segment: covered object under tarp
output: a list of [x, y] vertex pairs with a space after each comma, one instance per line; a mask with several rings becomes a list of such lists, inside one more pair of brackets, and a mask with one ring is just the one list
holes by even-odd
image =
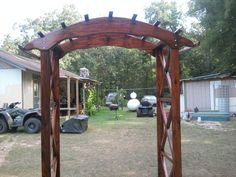
[[86, 115], [78, 115], [64, 122], [61, 126], [61, 132], [64, 133], [82, 133], [87, 130], [88, 126], [88, 118], [90, 118]]

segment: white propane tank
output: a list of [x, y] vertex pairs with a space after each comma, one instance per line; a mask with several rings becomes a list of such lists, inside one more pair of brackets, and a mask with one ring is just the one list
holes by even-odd
[[132, 111], [136, 111], [138, 107], [140, 104], [139, 100], [137, 98], [136, 100], [137, 94], [134, 92], [133, 91], [130, 95], [131, 99], [129, 100], [127, 104], [128, 110]]

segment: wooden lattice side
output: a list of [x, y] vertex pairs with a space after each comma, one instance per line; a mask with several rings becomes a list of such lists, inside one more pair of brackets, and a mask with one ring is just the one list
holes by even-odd
[[[40, 38], [33, 40], [21, 49], [28, 50], [36, 49], [40, 50], [41, 68], [41, 104], [42, 124], [41, 133], [42, 177], [60, 177], [60, 124], [59, 120], [60, 108], [59, 99], [60, 101], [59, 84], [59, 60], [67, 53], [77, 49], [106, 46], [117, 46], [129, 48], [136, 48], [144, 50], [151, 55], [156, 56], [157, 100], [157, 143], [158, 165], [158, 177], [165, 177], [171, 176], [176, 177], [182, 177], [181, 154], [180, 114], [180, 105], [179, 65], [179, 48], [184, 46], [193, 47], [194, 45], [189, 39], [179, 36], [179, 32], [173, 33], [159, 27], [159, 22], [153, 25], [134, 20], [138, 15], [134, 15], [132, 19], [120, 18], [113, 18], [110, 12], [108, 18], [104, 17], [90, 20], [87, 15], [85, 21], [77, 23], [73, 25], [67, 26], [63, 23], [62, 28], [45, 35], [39, 32]], [[156, 44], [146, 40], [150, 36], [161, 41]], [[165, 108], [165, 103], [170, 103], [171, 107], [168, 112]]]
[[[157, 52], [156, 58], [157, 96], [157, 128], [158, 158], [158, 177], [170, 177], [172, 176], [177, 177], [182, 176], [181, 161], [181, 146], [180, 123], [180, 104], [179, 99], [180, 95], [179, 78], [179, 52], [177, 49], [173, 49], [166, 47]], [[170, 109], [166, 108], [166, 105], [170, 105]]]

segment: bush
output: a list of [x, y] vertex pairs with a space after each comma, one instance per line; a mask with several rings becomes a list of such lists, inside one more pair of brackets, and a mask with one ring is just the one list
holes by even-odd
[[90, 115], [90, 116], [94, 114], [95, 114], [96, 110], [96, 102], [97, 96], [96, 89], [94, 88], [90, 88], [86, 89], [86, 114]]

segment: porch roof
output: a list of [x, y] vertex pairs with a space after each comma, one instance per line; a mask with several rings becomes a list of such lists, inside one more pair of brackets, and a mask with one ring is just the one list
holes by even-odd
[[[17, 55], [15, 55], [4, 50], [0, 49], [0, 61], [7, 63], [9, 65], [24, 71], [29, 70], [35, 72], [39, 74], [41, 70], [40, 61], [36, 59], [32, 59], [25, 57]], [[98, 81], [88, 78], [80, 77], [80, 76], [76, 74], [66, 70], [60, 69], [60, 78], [65, 78], [69, 77], [72, 79], [79, 80], [85, 83], [99, 83]]]

